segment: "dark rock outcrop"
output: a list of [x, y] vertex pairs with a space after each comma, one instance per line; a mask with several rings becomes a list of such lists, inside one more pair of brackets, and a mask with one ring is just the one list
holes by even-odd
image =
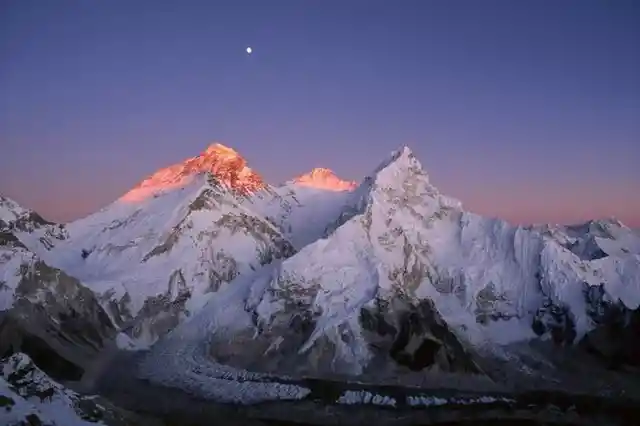
[[0, 354], [5, 356], [18, 352], [24, 352], [36, 361], [51, 376], [60, 379], [78, 379], [87, 365], [116, 334], [116, 330], [108, 316], [99, 304], [93, 293], [74, 278], [33, 258], [30, 263], [23, 263], [19, 269], [20, 281], [15, 291], [13, 305], [7, 310], [0, 312]]
[[481, 372], [470, 353], [466, 350], [438, 312], [431, 300], [425, 299], [413, 302], [399, 296], [389, 300], [377, 299], [374, 307], [361, 308], [359, 322], [367, 332], [366, 336], [371, 350], [379, 360], [372, 362], [372, 366], [381, 364], [382, 358], [386, 358], [399, 366], [414, 372], [435, 369], [439, 371], [476, 373]]

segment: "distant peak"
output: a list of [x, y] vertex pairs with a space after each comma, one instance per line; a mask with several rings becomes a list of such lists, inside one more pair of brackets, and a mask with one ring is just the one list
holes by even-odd
[[314, 168], [308, 173], [302, 176], [307, 176], [317, 178], [337, 177], [331, 169], [319, 167], [318, 168]]
[[158, 170], [122, 197], [126, 201], [137, 201], [145, 199], [161, 191], [182, 186], [194, 176], [209, 172], [229, 189], [241, 195], [247, 195], [267, 187], [260, 175], [247, 166], [246, 160], [234, 149], [219, 143], [213, 143], [197, 156]]
[[215, 155], [236, 156], [240, 156], [239, 153], [232, 148], [227, 146], [220, 143], [213, 143], [206, 148], [206, 149], [201, 155], [205, 156], [210, 155]]
[[309, 172], [294, 179], [293, 182], [298, 185], [334, 191], [346, 191], [355, 189], [357, 187], [357, 183], [352, 181], [346, 181], [339, 178], [331, 169], [319, 167], [313, 169]]

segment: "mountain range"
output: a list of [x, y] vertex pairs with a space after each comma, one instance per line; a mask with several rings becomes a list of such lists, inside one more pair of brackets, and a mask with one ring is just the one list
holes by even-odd
[[[604, 382], [613, 392], [630, 390], [639, 381], [625, 369], [640, 366], [640, 235], [615, 219], [599, 219], [576, 225], [517, 225], [465, 211], [460, 201], [440, 193], [417, 158], [406, 146], [389, 155], [359, 183], [341, 180], [329, 169], [320, 168], [279, 185], [268, 185], [233, 148], [214, 143], [198, 155], [157, 171], [100, 211], [67, 224], [52, 223], [7, 197], [0, 198], [0, 355], [29, 356], [38, 367], [57, 380], [78, 380], [95, 369], [101, 354], [110, 351], [136, 351], [136, 375], [158, 385], [182, 389], [217, 401], [241, 403], [308, 398], [313, 392], [300, 381], [312, 378], [383, 385], [462, 387], [466, 383], [501, 390], [539, 386], [597, 391]], [[586, 379], [583, 371], [603, 371]], [[568, 353], [575, 362], [567, 366]]]

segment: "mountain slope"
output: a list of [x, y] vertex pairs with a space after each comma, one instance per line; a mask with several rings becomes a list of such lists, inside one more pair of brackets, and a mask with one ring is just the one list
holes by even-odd
[[[487, 356], [509, 359], [510, 345], [547, 338], [561, 346], [587, 341], [599, 329], [613, 326], [610, 317], [631, 316], [640, 303], [640, 255], [611, 250], [612, 255], [591, 260], [576, 255], [559, 235], [532, 227], [513, 226], [501, 220], [484, 218], [464, 211], [460, 203], [439, 193], [411, 152], [405, 147], [379, 166], [351, 195], [334, 223], [327, 229], [326, 236], [306, 246], [292, 257], [237, 280], [216, 296], [192, 319], [178, 327], [152, 350], [143, 367], [142, 375], [160, 382], [183, 376], [192, 381], [208, 368], [220, 375], [227, 367], [283, 375], [358, 376], [377, 380], [396, 379], [417, 380], [426, 370], [483, 374], [480, 360]], [[599, 343], [601, 349], [611, 345], [611, 335]], [[167, 357], [172, 358], [172, 368], [165, 368]]]
[[116, 331], [111, 322], [91, 291], [74, 278], [55, 268], [51, 267], [27, 249], [15, 235], [5, 229], [0, 231], [0, 356], [21, 350], [31, 355], [49, 372], [60, 377], [79, 379], [91, 358], [103, 349], [106, 343], [115, 337]]
[[[337, 217], [349, 195], [349, 191], [331, 191], [290, 183], [277, 187], [266, 185], [237, 152], [220, 144], [214, 144], [197, 156], [154, 173], [122, 197], [100, 211], [67, 226], [69, 238], [50, 252], [38, 252], [50, 263], [79, 278], [94, 290], [114, 322], [139, 346], [147, 346], [202, 306], [211, 293], [237, 276], [250, 273], [273, 260], [290, 256], [295, 250], [320, 237], [328, 224]], [[345, 183], [336, 177], [323, 174], [326, 181]]]
[[193, 175], [180, 175], [180, 185], [157, 191], [146, 197], [133, 200], [127, 195], [99, 212], [68, 225], [69, 239], [45, 255], [49, 262], [79, 278], [96, 293], [115, 324], [139, 345], [151, 344], [162, 334], [174, 327], [180, 320], [199, 309], [209, 295], [237, 276], [252, 271], [275, 259], [290, 256], [294, 251], [293, 247], [272, 224], [243, 206], [233, 190], [210, 173], [197, 173]]
[[339, 217], [351, 197], [351, 190], [331, 190], [305, 185], [301, 185], [295, 182], [288, 182], [280, 186], [268, 187], [265, 191], [260, 191], [251, 196], [245, 205], [249, 208], [263, 216], [280, 229], [283, 234], [288, 238], [298, 250], [324, 236], [327, 227]]

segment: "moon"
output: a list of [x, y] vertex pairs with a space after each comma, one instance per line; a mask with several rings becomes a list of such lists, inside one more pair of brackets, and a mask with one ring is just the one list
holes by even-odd
[[246, 52], [247, 54], [251, 54], [253, 50], [252, 49], [251, 47], [247, 47], [246, 50]]

